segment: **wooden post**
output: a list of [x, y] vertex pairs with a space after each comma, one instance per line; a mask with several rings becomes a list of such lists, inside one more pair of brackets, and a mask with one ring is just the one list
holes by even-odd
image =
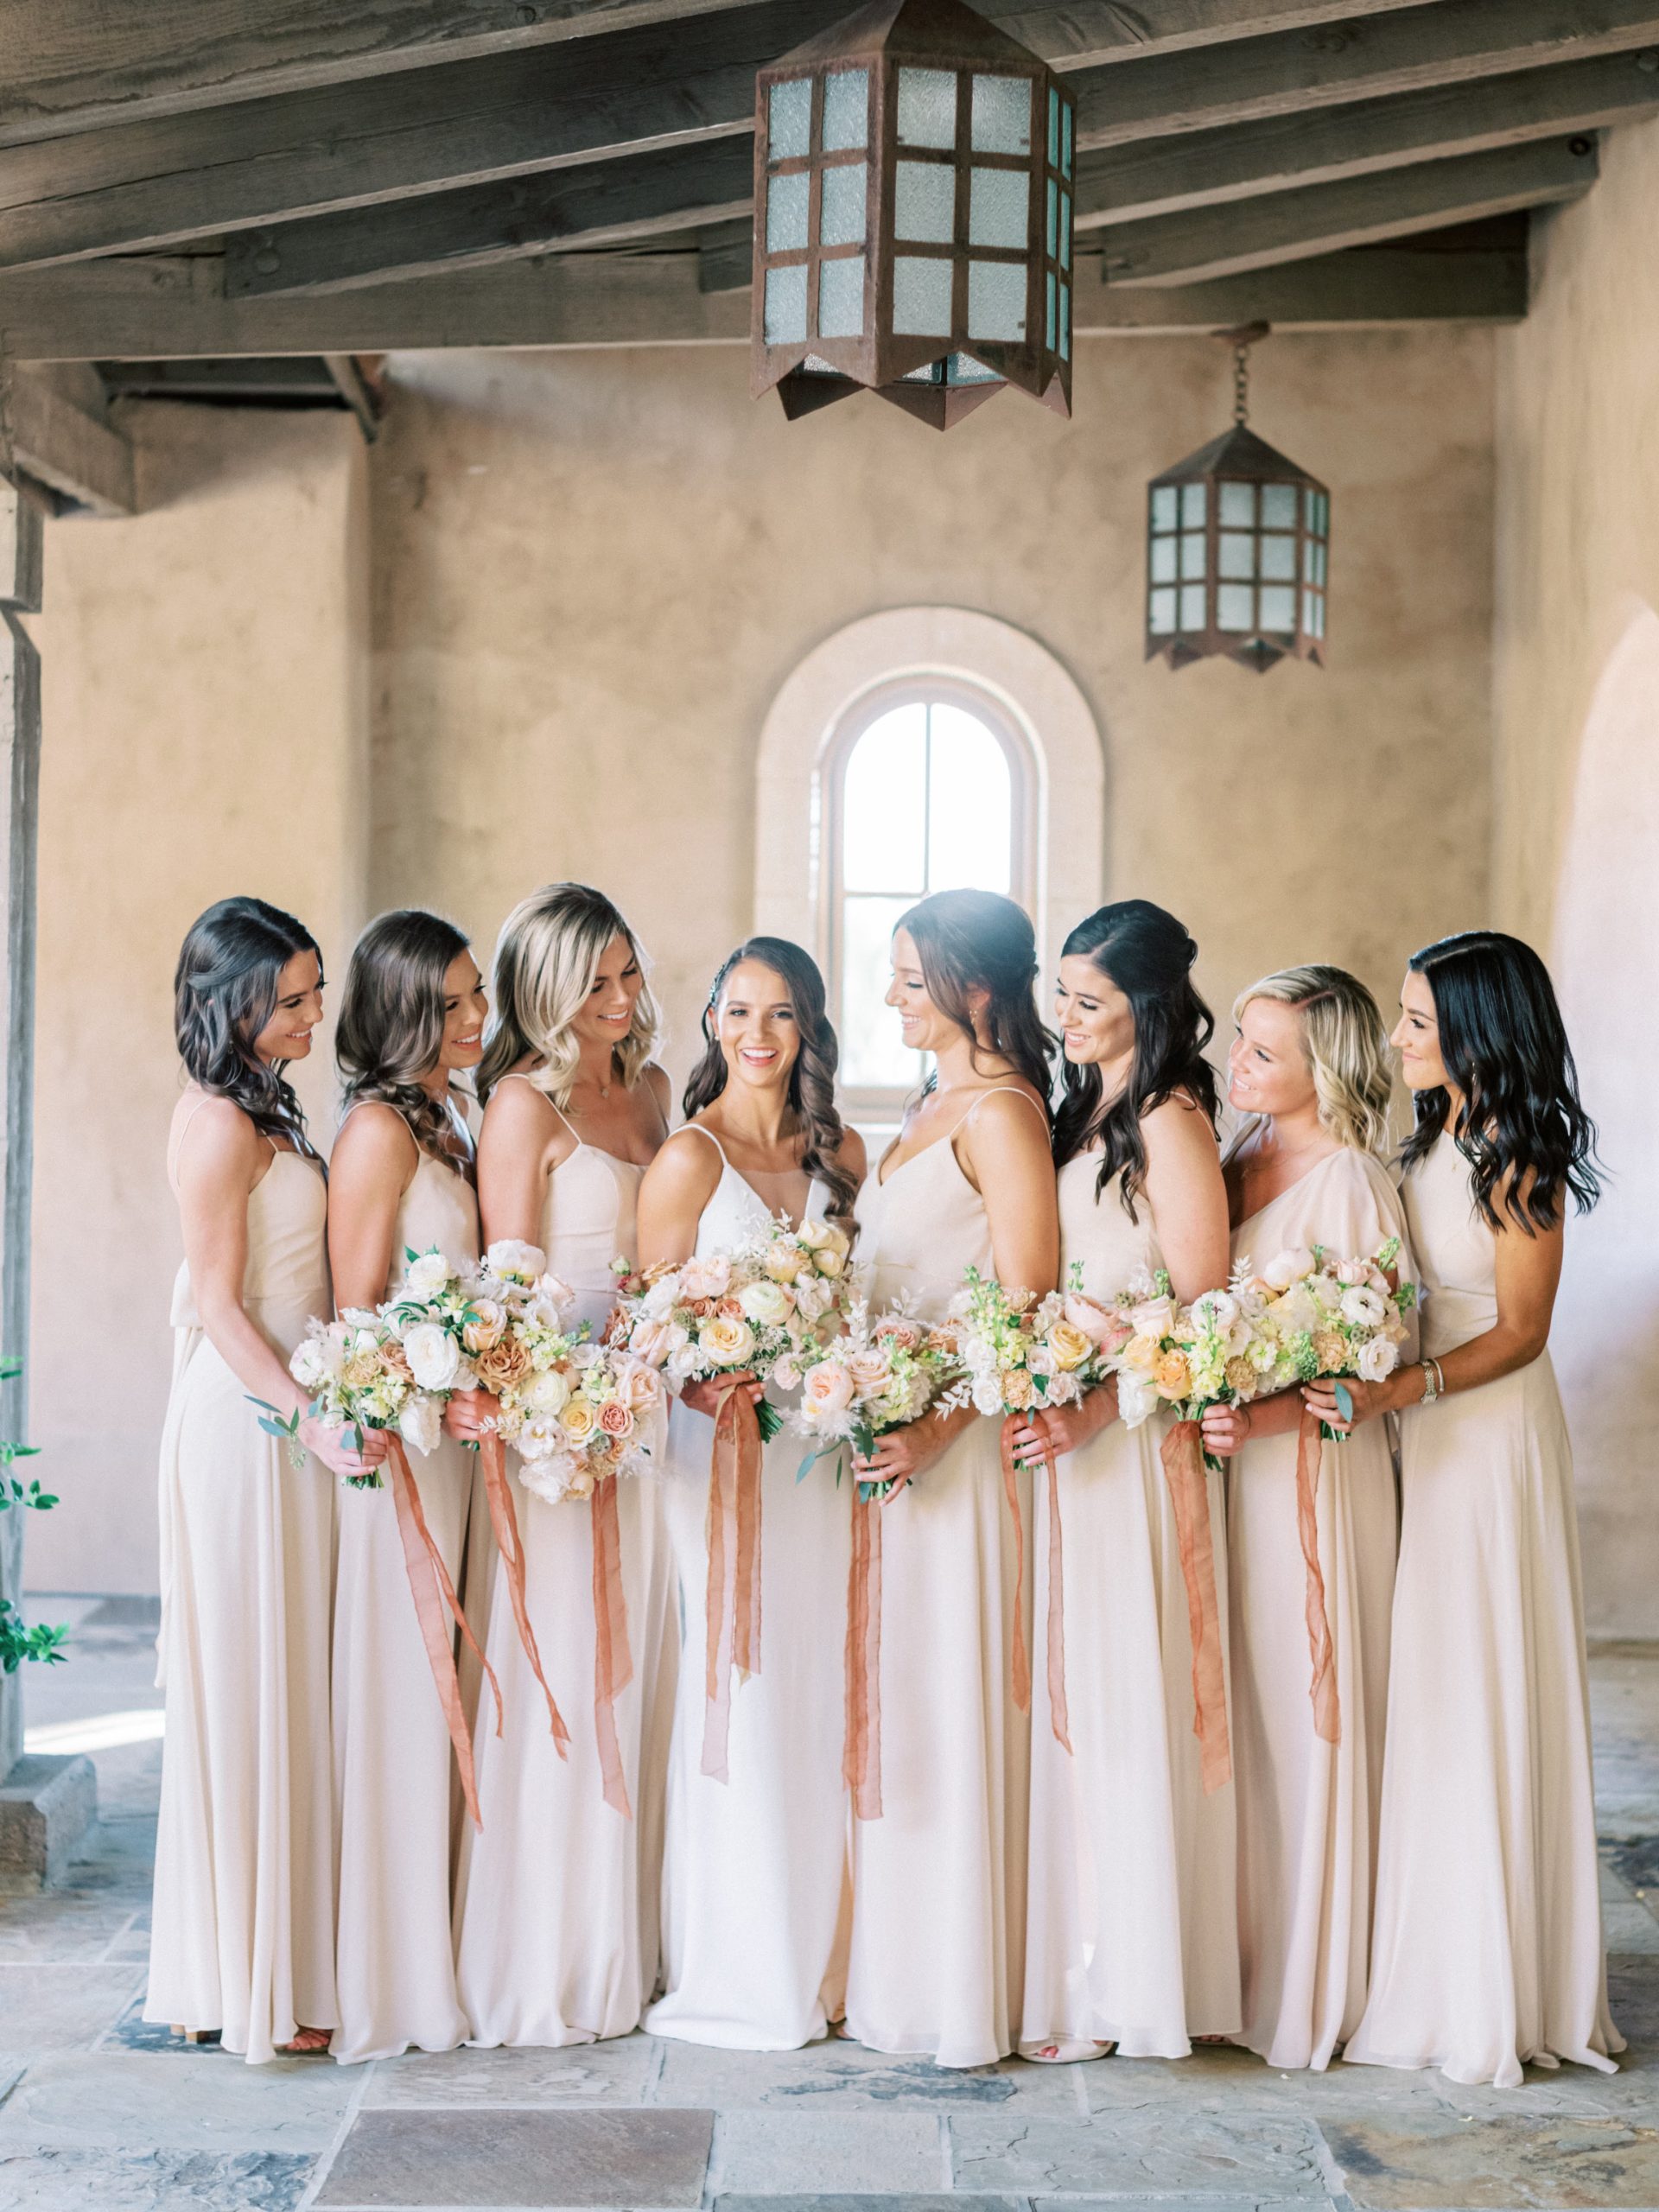
[[[40, 658], [17, 617], [41, 607], [42, 521], [40, 507], [0, 475], [0, 910], [5, 914], [5, 959], [0, 969], [0, 1357], [25, 1362], [28, 1347], [32, 1143], [32, 1065], [37, 805], [41, 714]], [[0, 1783], [9, 1776], [22, 1752], [22, 1671], [10, 1677], [0, 1674]], [[24, 1512], [15, 1509], [0, 1516], [0, 1593], [17, 1603], [21, 1589]], [[0, 1434], [26, 1441], [27, 1374], [0, 1389]]]

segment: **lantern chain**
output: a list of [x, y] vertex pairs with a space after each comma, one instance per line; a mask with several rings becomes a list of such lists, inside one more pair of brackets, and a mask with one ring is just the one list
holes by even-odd
[[1236, 426], [1243, 427], [1248, 422], [1249, 342], [1242, 341], [1236, 344], [1234, 349], [1234, 422]]

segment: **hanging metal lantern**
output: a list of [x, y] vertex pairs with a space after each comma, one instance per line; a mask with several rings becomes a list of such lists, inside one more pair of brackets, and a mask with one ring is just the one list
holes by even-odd
[[1324, 665], [1330, 503], [1327, 489], [1247, 428], [1249, 346], [1269, 334], [1259, 324], [1221, 334], [1235, 346], [1235, 427], [1153, 480], [1149, 489], [1146, 655], [1161, 655], [1176, 669], [1202, 658], [1224, 654], [1262, 673], [1288, 655]]
[[775, 387], [791, 417], [867, 388], [943, 429], [1010, 384], [1070, 416], [1074, 104], [1043, 62], [957, 0], [880, 0], [761, 72], [758, 78], [752, 390], [757, 397]]

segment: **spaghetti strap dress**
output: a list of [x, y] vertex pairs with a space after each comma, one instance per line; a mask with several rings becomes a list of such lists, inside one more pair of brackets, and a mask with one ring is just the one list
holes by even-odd
[[[334, 1542], [334, 1478], [311, 1454], [292, 1465], [288, 1444], [264, 1432], [245, 1387], [203, 1330], [187, 1263], [180, 1268], [173, 1297], [174, 1370], [160, 1458], [161, 1592], [158, 1685], [165, 1690], [165, 1730], [146, 2020], [220, 2032], [224, 2047], [254, 2062], [270, 2061], [301, 2027], [337, 2026], [329, 1726], [330, 1603]], [[244, 1308], [284, 1365], [314, 1317], [330, 1314], [324, 1173], [315, 1157], [279, 1149], [248, 1198]], [[190, 1116], [177, 1135], [174, 1158], [187, 1138]]]

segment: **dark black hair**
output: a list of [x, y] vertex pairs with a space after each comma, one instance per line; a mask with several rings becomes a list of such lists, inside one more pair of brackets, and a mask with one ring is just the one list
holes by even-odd
[[321, 984], [321, 957], [314, 938], [293, 916], [255, 897], [232, 897], [218, 902], [201, 914], [186, 934], [175, 972], [175, 1038], [188, 1075], [205, 1092], [232, 1100], [266, 1138], [314, 1154], [298, 1097], [280, 1071], [284, 1063], [268, 1064], [259, 1059], [253, 1045], [276, 1008], [280, 973], [289, 960], [307, 951], [317, 956]]
[[701, 1022], [706, 1049], [687, 1083], [682, 1104], [688, 1121], [714, 1102], [726, 1090], [728, 1071], [713, 1020], [721, 991], [734, 968], [747, 959], [766, 966], [780, 976], [789, 994], [801, 1042], [789, 1076], [789, 1103], [806, 1135], [800, 1165], [809, 1176], [823, 1182], [831, 1193], [830, 1218], [850, 1220], [859, 1184], [838, 1156], [845, 1131], [836, 1101], [835, 1083], [839, 1055], [838, 1039], [828, 1015], [825, 985], [817, 963], [798, 944], [762, 934], [742, 942], [723, 961], [711, 985]]
[[334, 1042], [346, 1109], [364, 1099], [386, 1103], [403, 1116], [421, 1150], [453, 1163], [454, 1121], [446, 1100], [433, 1097], [422, 1081], [439, 1060], [445, 1022], [445, 977], [450, 964], [469, 947], [467, 936], [450, 921], [423, 909], [400, 909], [382, 914], [366, 926], [353, 949], [340, 1003]]
[[[1035, 936], [1030, 918], [1012, 899], [995, 893], [967, 887], [935, 893], [910, 908], [894, 925], [912, 936], [931, 1002], [973, 1041], [976, 1067], [982, 1051], [1005, 1058], [1035, 1089], [1046, 1115], [1050, 1112], [1051, 1066], [1056, 1040], [1038, 1016], [1034, 996], [1037, 969]], [[980, 1044], [968, 994], [977, 988], [989, 994], [985, 1013], [989, 1040]], [[933, 1089], [938, 1075], [930, 1076], [924, 1090]]]
[[1121, 1199], [1133, 1221], [1147, 1167], [1142, 1117], [1173, 1096], [1189, 1096], [1215, 1128], [1219, 1104], [1216, 1073], [1203, 1054], [1216, 1028], [1213, 1016], [1190, 979], [1198, 948], [1182, 924], [1165, 910], [1145, 899], [1128, 899], [1102, 906], [1071, 931], [1062, 948], [1063, 957], [1084, 957], [1130, 1001], [1135, 1042], [1127, 1084], [1117, 1097], [1106, 1102], [1099, 1067], [1061, 1060], [1063, 1095], [1053, 1128], [1056, 1164], [1063, 1166], [1098, 1140], [1103, 1150], [1096, 1198], [1122, 1169]]
[[[1473, 1193], [1480, 1213], [1493, 1228], [1500, 1226], [1497, 1204], [1527, 1233], [1559, 1225], [1569, 1192], [1580, 1212], [1590, 1211], [1602, 1192], [1595, 1152], [1597, 1132], [1579, 1098], [1576, 1070], [1548, 970], [1536, 952], [1522, 941], [1498, 931], [1473, 931], [1443, 938], [1412, 955], [1408, 965], [1427, 982], [1434, 1001], [1441, 1059], [1462, 1103], [1452, 1135], [1471, 1166]], [[1446, 1127], [1452, 1100], [1446, 1088], [1414, 1093], [1415, 1125], [1402, 1156], [1407, 1168], [1426, 1157]]]

